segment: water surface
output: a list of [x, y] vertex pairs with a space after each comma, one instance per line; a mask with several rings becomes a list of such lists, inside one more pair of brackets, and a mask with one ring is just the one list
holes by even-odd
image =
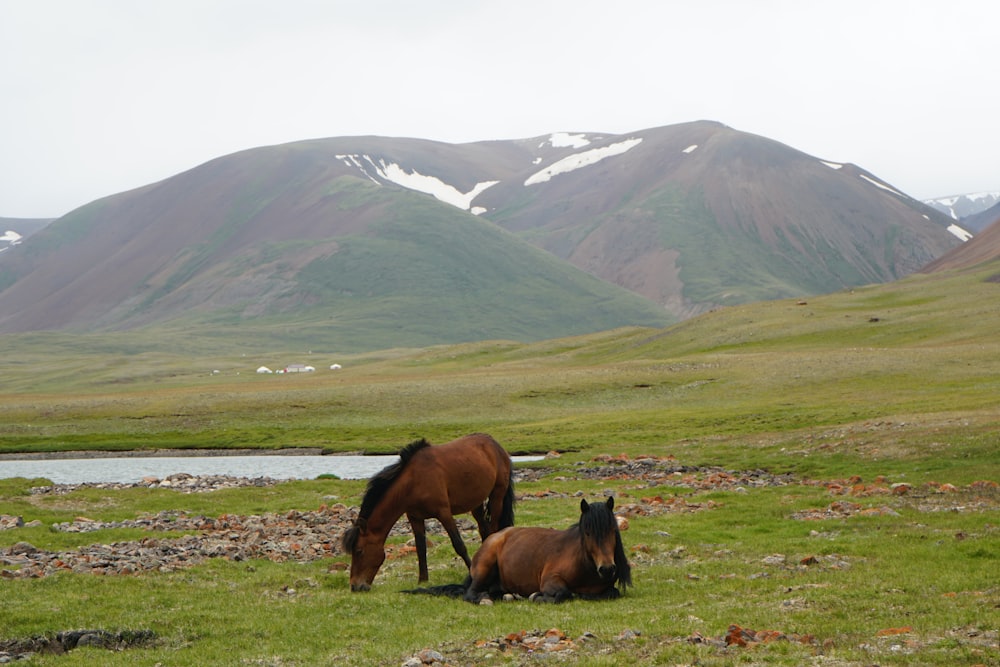
[[[13, 460], [0, 460], [0, 478], [20, 477], [31, 478], [46, 478], [57, 484], [102, 483], [136, 483], [147, 477], [164, 478], [177, 473], [187, 473], [193, 475], [225, 475], [251, 478], [268, 477], [279, 480], [294, 479], [313, 479], [324, 474], [332, 474], [342, 479], [366, 479], [399, 459], [396, 455], [363, 456], [359, 455], [296, 455], [292, 456], [272, 455], [242, 455], [238, 456], [211, 456], [92, 458]], [[540, 460], [541, 456], [514, 456], [514, 462]]]

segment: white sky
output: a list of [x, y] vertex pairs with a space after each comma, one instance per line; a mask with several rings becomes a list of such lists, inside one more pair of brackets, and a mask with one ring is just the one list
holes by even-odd
[[774, 139], [825, 160], [858, 163], [902, 191], [919, 198], [1000, 189], [1000, 144], [996, 41], [1000, 4], [983, 0], [647, 0], [421, 0], [0, 0], [0, 217], [56, 217], [97, 198], [166, 178], [216, 157], [251, 147], [319, 137], [359, 135], [406, 136], [453, 142], [534, 137], [560, 131], [622, 133], [706, 118]]

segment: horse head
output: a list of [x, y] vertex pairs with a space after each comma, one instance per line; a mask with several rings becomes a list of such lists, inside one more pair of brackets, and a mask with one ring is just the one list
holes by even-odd
[[352, 592], [370, 591], [374, 579], [385, 559], [384, 540], [368, 531], [366, 519], [360, 518], [343, 534], [342, 545], [344, 551], [351, 554], [350, 585]]
[[579, 522], [582, 545], [586, 554], [595, 567], [598, 575], [602, 580], [613, 581], [617, 570], [614, 556], [615, 546], [615, 531], [616, 525], [613, 514], [614, 499], [610, 496], [606, 503], [590, 505], [585, 499], [581, 500], [581, 517]]
[[595, 568], [600, 580], [625, 586], [631, 584], [630, 565], [625, 555], [617, 522], [613, 512], [614, 498], [609, 496], [605, 503], [595, 504], [588, 504], [585, 499], [581, 501], [581, 518], [579, 523], [582, 547]]

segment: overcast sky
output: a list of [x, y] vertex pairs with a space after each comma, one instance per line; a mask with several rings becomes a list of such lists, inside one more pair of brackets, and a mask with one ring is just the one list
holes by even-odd
[[406, 136], [453, 142], [532, 137], [558, 131], [621, 133], [706, 118], [773, 139], [823, 159], [859, 164], [906, 193], [921, 198], [1000, 189], [1000, 117], [996, 41], [1000, 4], [983, 0], [751, 0], [509, 0], [485, 2], [469, 0], [0, 0], [0, 217], [56, 217], [100, 197], [161, 180], [216, 157], [252, 147], [320, 137], [359, 135]]

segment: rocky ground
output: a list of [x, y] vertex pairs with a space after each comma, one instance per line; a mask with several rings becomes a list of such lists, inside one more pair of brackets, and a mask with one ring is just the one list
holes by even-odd
[[[150, 570], [169, 571], [186, 567], [217, 557], [236, 561], [265, 558], [275, 561], [309, 561], [340, 555], [341, 536], [356, 518], [358, 508], [335, 503], [312, 511], [292, 511], [282, 514], [205, 517], [170, 511], [120, 522], [103, 522], [84, 517], [51, 526], [54, 531], [88, 532], [112, 528], [138, 528], [151, 534], [139, 540], [86, 546], [75, 550], [57, 552], [40, 549], [23, 540], [0, 550], [0, 578], [38, 578], [62, 571], [109, 575], [134, 574]], [[776, 475], [763, 471], [729, 471], [721, 468], [678, 465], [673, 458], [644, 457], [636, 458], [601, 456], [567, 475], [552, 477], [553, 482], [581, 478], [623, 482], [629, 498], [621, 498], [616, 509], [625, 530], [630, 517], [705, 510], [715, 506], [712, 500], [698, 501], [692, 491], [727, 490], [739, 492], [754, 488], [795, 483], [825, 486], [834, 499], [828, 507], [797, 512], [791, 518], [816, 521], [860, 514], [896, 514], [890, 506], [869, 506], [847, 499], [877, 496], [888, 498], [906, 496], [923, 511], [983, 510], [1000, 505], [1000, 493], [995, 482], [981, 481], [961, 489], [949, 484], [930, 484], [917, 488], [879, 478], [867, 484], [858, 479], [823, 481], [796, 480], [788, 475]], [[33, 487], [34, 494], [66, 494], [84, 487], [109, 488], [151, 487], [168, 488], [181, 493], [205, 493], [227, 488], [281, 484], [270, 478], [247, 479], [224, 476], [194, 476], [182, 473], [163, 479], [148, 478], [135, 484], [88, 484]], [[518, 494], [519, 502], [570, 495], [562, 492], [546, 489]], [[518, 481], [538, 480], [553, 472], [547, 468], [526, 468], [517, 471]], [[33, 524], [18, 516], [0, 515], [0, 530], [10, 530]], [[399, 521], [392, 534], [409, 534], [409, 524]], [[444, 535], [437, 522], [430, 522], [429, 532]], [[474, 532], [472, 520], [459, 521], [465, 531]]]
[[[84, 517], [51, 526], [53, 530], [80, 533], [115, 528], [135, 528], [149, 533], [145, 538], [108, 544], [97, 543], [69, 551], [47, 551], [22, 540], [0, 550], [0, 578], [40, 578], [64, 571], [102, 576], [132, 575], [150, 571], [166, 572], [195, 565], [213, 557], [237, 561], [265, 558], [276, 562], [317, 560], [341, 555], [341, 536], [357, 517], [357, 508], [339, 504], [324, 505], [313, 511], [290, 511], [283, 514], [195, 516], [180, 512], [163, 512], [118, 522], [103, 522]], [[929, 484], [916, 488], [879, 478], [868, 483], [859, 479], [812, 481], [760, 471], [731, 471], [716, 467], [681, 466], [671, 457], [600, 456], [568, 473], [550, 478], [555, 482], [579, 479], [616, 481], [621, 499], [616, 508], [622, 530], [627, 530], [629, 517], [713, 509], [713, 501], [695, 501], [697, 491], [726, 490], [741, 492], [754, 488], [792, 484], [811, 484], [825, 487], [834, 499], [828, 507], [794, 513], [793, 519], [813, 521], [869, 513], [896, 513], [890, 506], [872, 507], [847, 498], [884, 497], [888, 500], [904, 496], [923, 511], [995, 509], [1000, 503], [998, 484], [985, 480], [961, 489], [949, 484]], [[174, 489], [179, 493], [209, 493], [223, 488], [271, 486], [282, 482], [267, 478], [252, 479], [181, 474], [162, 479], [149, 478], [135, 484], [93, 484], [45, 486], [32, 489], [35, 494], [66, 494], [84, 487], [121, 488], [142, 486]], [[0, 641], [0, 664], [36, 651], [68, 651], [81, 641], [113, 646], [152, 641], [149, 637], [114, 637], [101, 630], [61, 632], [56, 638]], [[462, 653], [523, 652], [571, 653], [596, 640], [592, 637], [568, 638], [556, 629], [489, 640]], [[686, 637], [673, 640], [738, 647], [769, 641], [807, 642], [822, 649], [822, 639], [800, 637], [774, 631], [760, 632], [734, 627], [723, 637]], [[846, 567], [848, 563], [789, 562], [779, 553], [768, 567]], [[543, 467], [518, 469], [516, 481], [540, 480], [554, 471]], [[519, 503], [571, 494], [546, 489], [518, 494]], [[0, 530], [15, 530], [34, 523], [19, 516], [0, 515]], [[445, 662], [436, 651], [427, 650], [406, 661], [410, 665]], [[411, 545], [390, 546], [389, 558], [398, 557], [412, 549]], [[409, 534], [409, 524], [399, 521], [392, 534]], [[476, 528], [471, 520], [460, 520], [460, 526], [472, 536]], [[429, 533], [444, 534], [437, 522], [429, 522]], [[642, 560], [642, 545], [633, 545], [633, 557]], [[331, 564], [331, 568], [345, 568], [343, 558]], [[635, 637], [621, 636], [613, 641], [626, 642]]]

